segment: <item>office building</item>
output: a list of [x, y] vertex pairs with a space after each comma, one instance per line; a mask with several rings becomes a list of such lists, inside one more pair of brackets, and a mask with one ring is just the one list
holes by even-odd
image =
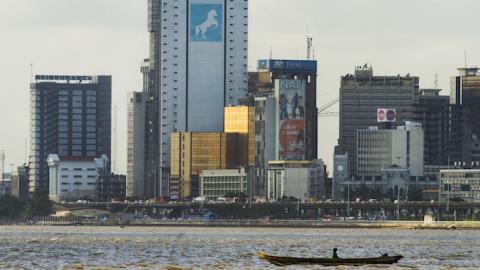
[[56, 202], [66, 201], [89, 200], [95, 201], [98, 199], [97, 194], [97, 175], [98, 171], [107, 173], [109, 160], [105, 154], [100, 158], [76, 157], [60, 157], [56, 154], [51, 154], [48, 156], [49, 176], [50, 180], [49, 187], [49, 199]]
[[0, 182], [2, 182], [4, 178], [4, 168], [5, 158], [5, 154], [3, 150], [0, 150]]
[[[304, 122], [305, 138], [304, 145], [305, 143], [305, 160], [312, 160], [317, 158], [318, 118], [318, 113], [316, 101], [317, 99], [317, 61], [311, 60], [291, 60], [270, 59], [266, 60], [259, 60], [257, 68], [259, 73], [269, 72], [271, 79], [270, 85], [272, 93], [276, 93], [278, 99], [281, 94], [287, 95], [293, 91], [292, 84], [295, 80], [304, 82], [299, 85], [304, 89], [298, 89], [294, 90], [298, 95], [301, 91], [304, 95], [299, 99], [291, 100], [296, 102], [287, 109], [292, 117], [300, 119], [301, 115]], [[257, 94], [262, 93], [259, 91], [264, 91], [267, 85], [263, 74], [259, 83], [261, 88], [257, 88]], [[278, 111], [280, 121], [280, 115], [281, 111]], [[276, 108], [280, 110], [280, 105]], [[290, 86], [286, 83], [289, 82]]]
[[117, 174], [109, 173], [111, 174], [105, 174], [101, 168], [97, 168], [97, 200], [101, 202], [122, 201], [126, 198], [126, 176]]
[[12, 172], [11, 179], [11, 195], [21, 200], [26, 200], [29, 196], [29, 189], [28, 191], [29, 183], [28, 170], [29, 170], [28, 166], [24, 165], [20, 166], [19, 166]]
[[255, 196], [266, 196], [266, 184], [268, 161], [274, 160], [278, 160], [278, 153], [276, 150], [276, 142], [274, 138], [276, 137], [276, 100], [273, 94], [254, 98], [255, 110], [255, 143], [254, 147], [255, 157], [255, 171], [253, 187], [253, 192]]
[[128, 112], [127, 119], [128, 123], [127, 130], [127, 179], [126, 196], [130, 198], [149, 198], [154, 196], [149, 191], [154, 191], [154, 187], [152, 185], [154, 181], [146, 181], [152, 178], [145, 178], [145, 151], [146, 127], [145, 123], [146, 117], [145, 111], [147, 94], [144, 92], [129, 92], [127, 98], [127, 108]]
[[461, 200], [469, 202], [480, 202], [480, 169], [452, 169], [448, 170], [440, 170], [440, 201], [455, 200]]
[[333, 178], [332, 183], [332, 200], [340, 200], [341, 198], [341, 192], [340, 188], [342, 183], [344, 183], [350, 179], [349, 174], [349, 170], [348, 155], [346, 154], [334, 154]]
[[29, 192], [40, 191], [49, 191], [49, 174], [47, 160], [48, 155], [57, 153], [59, 157], [92, 158], [104, 155], [111, 157], [111, 87], [112, 81], [111, 76], [82, 76], [60, 75], [35, 75], [35, 81], [31, 83], [30, 98], [30, 121]]
[[468, 163], [480, 161], [480, 75], [479, 68], [459, 68], [459, 76], [451, 77], [450, 102], [452, 104], [451, 113], [451, 139], [450, 144], [452, 147], [450, 150], [450, 160]]
[[214, 132], [210, 133], [192, 132], [171, 133], [171, 160], [170, 199], [187, 199], [199, 196], [199, 176], [202, 170], [206, 170], [229, 169], [238, 167], [237, 155], [238, 133], [228, 133]]
[[423, 176], [423, 152], [424, 136], [421, 124], [407, 121], [405, 126], [400, 126], [395, 129], [380, 129], [377, 127], [371, 127], [367, 129], [359, 129], [357, 137], [358, 141], [357, 146], [357, 174], [360, 176], [372, 176], [381, 175], [384, 168], [388, 168], [392, 165], [396, 165], [403, 168], [407, 168], [411, 176]]
[[357, 168], [357, 130], [366, 129], [371, 126], [377, 125], [377, 109], [382, 108], [390, 108], [396, 110], [397, 116], [396, 122], [402, 124], [406, 119], [410, 121], [414, 119], [414, 110], [413, 105], [419, 93], [419, 78], [408, 75], [404, 76], [374, 76], [372, 67], [365, 66], [361, 67], [357, 67], [354, 74], [348, 74], [341, 77], [340, 96], [340, 107], [339, 144], [341, 153], [348, 153], [350, 165], [350, 175], [355, 175]]
[[148, 122], [157, 123], [158, 130], [153, 132], [149, 138], [156, 138], [154, 153], [147, 158], [146, 163], [149, 167], [145, 173], [147, 177], [156, 177], [158, 195], [169, 196], [170, 148], [170, 135], [175, 132], [222, 132], [224, 122], [223, 107], [231, 105], [238, 105], [238, 99], [245, 98], [248, 94], [247, 90], [248, 10], [248, 1], [208, 0], [175, 1], [159, 0], [150, 0], [148, 26], [150, 34], [149, 81], [149, 97], [152, 101], [147, 112], [150, 118]]
[[247, 183], [247, 172], [244, 167], [237, 169], [213, 170], [202, 170], [199, 175], [200, 179], [200, 196], [207, 198], [211, 200], [215, 200], [220, 197], [224, 197], [229, 194], [234, 194], [237, 196], [242, 193], [248, 196], [247, 192], [248, 188]]
[[239, 106], [230, 106], [224, 108], [224, 133], [238, 133], [238, 143], [236, 152], [238, 153], [238, 163], [242, 166], [254, 166], [255, 162], [254, 148], [255, 142], [255, 107]]
[[325, 187], [326, 174], [325, 165], [322, 160], [304, 161], [291, 161], [283, 160], [281, 161], [269, 161], [268, 166], [267, 198], [271, 201], [279, 201], [291, 197], [305, 201], [308, 199], [316, 200], [323, 199], [325, 195], [324, 185]]
[[450, 111], [449, 96], [444, 96], [439, 94], [442, 89], [421, 89], [416, 102], [414, 105], [415, 115], [414, 121], [422, 124], [424, 131], [424, 164], [434, 166], [447, 165], [448, 161], [449, 143]]

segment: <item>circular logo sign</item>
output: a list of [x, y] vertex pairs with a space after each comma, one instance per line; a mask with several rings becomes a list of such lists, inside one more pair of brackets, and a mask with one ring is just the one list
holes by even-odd
[[395, 118], [396, 116], [394, 111], [392, 110], [390, 110], [388, 111], [386, 116], [388, 121], [392, 121], [396, 119]]

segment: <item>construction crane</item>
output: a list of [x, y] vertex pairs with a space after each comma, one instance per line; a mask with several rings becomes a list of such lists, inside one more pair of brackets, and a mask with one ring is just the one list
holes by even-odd
[[318, 108], [318, 117], [338, 117], [339, 115], [339, 113], [337, 112], [325, 111], [329, 108], [334, 105], [339, 101], [339, 97], [336, 97], [325, 104]]

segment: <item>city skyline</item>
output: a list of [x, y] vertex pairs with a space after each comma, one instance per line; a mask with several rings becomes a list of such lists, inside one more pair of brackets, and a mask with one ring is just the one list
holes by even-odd
[[[249, 70], [254, 70], [257, 59], [268, 58], [271, 51], [273, 58], [288, 59], [305, 59], [306, 32], [314, 38], [315, 57], [318, 62], [318, 106], [337, 96], [341, 75], [353, 72], [355, 66], [366, 63], [372, 64], [376, 75], [410, 74], [420, 77], [420, 88], [433, 87], [436, 73], [444, 95], [449, 92], [449, 78], [458, 74], [456, 68], [464, 66], [464, 51], [468, 53], [468, 65], [480, 64], [480, 53], [474, 49], [480, 44], [480, 39], [475, 31], [475, 11], [480, 7], [480, 3], [471, 0], [457, 1], [404, 1], [400, 4], [384, 3], [380, 1], [329, 1], [301, 0], [302, 6], [292, 10], [290, 0], [262, 0], [249, 2]], [[0, 1], [0, 34], [4, 40], [0, 54], [1, 62], [0, 93], [0, 121], [4, 124], [0, 138], [0, 149], [5, 150], [7, 164], [20, 164], [26, 161], [24, 151], [24, 138], [28, 137], [28, 103], [30, 76], [36, 74], [112, 74], [113, 107], [116, 106], [117, 116], [112, 114], [112, 124], [117, 132], [116, 146], [117, 154], [113, 154], [112, 168], [121, 173], [126, 173], [126, 118], [127, 112], [125, 99], [128, 91], [142, 91], [140, 64], [143, 58], [148, 58], [147, 7], [147, 1], [69, 1], [50, 0], [41, 1]], [[338, 118], [319, 118], [319, 157], [332, 164], [333, 148], [338, 137]], [[408, 3], [415, 4], [414, 10]], [[393, 15], [389, 10], [397, 10]], [[453, 10], [461, 10], [461, 15]], [[340, 15], [347, 17], [345, 22]]]

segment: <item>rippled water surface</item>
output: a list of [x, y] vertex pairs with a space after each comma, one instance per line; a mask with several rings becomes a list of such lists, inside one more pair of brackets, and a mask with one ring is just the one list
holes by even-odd
[[[330, 256], [332, 247], [339, 247], [339, 256], [349, 257], [362, 256], [378, 256], [382, 251], [391, 254], [402, 254], [405, 258], [397, 265], [389, 269], [480, 269], [480, 231], [411, 230], [373, 229], [283, 229], [241, 228], [189, 228], [155, 227], [52, 227], [0, 226], [0, 269], [236, 269], [276, 269], [276, 267], [255, 257], [257, 252], [262, 251], [275, 254], [311, 257]], [[318, 266], [291, 266], [277, 269], [329, 269]], [[385, 269], [385, 266], [369, 266], [361, 269]], [[360, 269], [351, 267], [331, 267], [330, 269]]]

